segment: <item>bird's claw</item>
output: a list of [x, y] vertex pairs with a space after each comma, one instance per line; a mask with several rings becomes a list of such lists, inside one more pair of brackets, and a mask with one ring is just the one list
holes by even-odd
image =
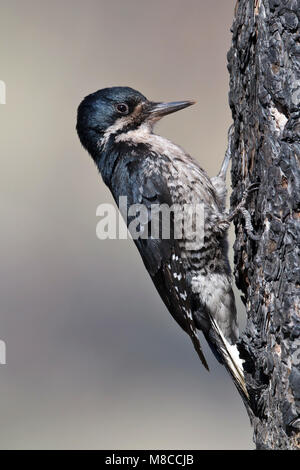
[[258, 182], [256, 182], [251, 184], [246, 188], [245, 192], [247, 195], [258, 190], [260, 186], [260, 183]]
[[250, 239], [251, 239], [256, 241], [260, 239], [260, 236], [255, 234], [253, 228], [251, 220], [251, 216], [249, 212], [245, 207], [247, 200], [248, 196], [253, 192], [258, 190], [260, 185], [258, 181], [248, 186], [245, 190], [241, 200], [234, 210], [229, 213], [226, 219], [221, 221], [223, 223], [228, 223], [232, 222], [235, 217], [240, 213], [243, 217], [245, 222], [245, 228]]

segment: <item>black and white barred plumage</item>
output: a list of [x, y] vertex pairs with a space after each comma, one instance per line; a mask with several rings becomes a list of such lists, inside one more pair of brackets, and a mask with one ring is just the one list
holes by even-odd
[[150, 102], [141, 93], [126, 87], [115, 87], [101, 90], [85, 98], [78, 108], [77, 132], [82, 143], [92, 156], [105, 182], [112, 192], [114, 199], [118, 202], [120, 196], [126, 196], [128, 205], [143, 204], [148, 210], [148, 217], [145, 224], [151, 226], [151, 205], [166, 205], [203, 204], [205, 213], [204, 224], [204, 243], [192, 250], [188, 248], [190, 240], [183, 234], [183, 239], [177, 239], [173, 236], [167, 239], [137, 238], [135, 242], [145, 265], [162, 299], [173, 317], [185, 332], [189, 335], [204, 366], [208, 368], [198, 337], [197, 330], [201, 330], [219, 361], [224, 364], [231, 374], [243, 398], [247, 400], [247, 392], [244, 381], [242, 364], [235, 343], [238, 338], [238, 329], [234, 296], [231, 285], [231, 276], [227, 253], [227, 231], [229, 223], [225, 213], [226, 186], [225, 179], [228, 162], [230, 155], [226, 155], [222, 168], [218, 176], [210, 179], [198, 163], [177, 146], [166, 139], [153, 133], [153, 124], [164, 115], [192, 104], [191, 102], [182, 102], [163, 104]]

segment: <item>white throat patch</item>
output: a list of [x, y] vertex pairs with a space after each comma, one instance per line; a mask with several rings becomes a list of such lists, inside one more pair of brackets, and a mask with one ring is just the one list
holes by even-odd
[[[103, 137], [102, 138], [100, 142], [99, 140], [99, 145], [101, 149], [105, 149], [106, 146], [110, 137], [110, 136], [115, 134], [119, 131], [125, 128], [129, 125], [133, 124], [138, 115], [142, 112], [143, 104], [144, 103], [139, 103], [136, 107], [132, 113], [128, 115], [118, 118], [113, 125], [109, 126], [104, 133]], [[145, 123], [142, 123], [140, 127], [137, 129], [139, 129], [144, 126]], [[149, 130], [150, 133], [151, 128], [150, 124], [148, 124]], [[118, 141], [117, 139], [116, 137], [116, 141]], [[130, 132], [129, 130], [128, 135]], [[126, 133], [123, 134], [126, 135]]]

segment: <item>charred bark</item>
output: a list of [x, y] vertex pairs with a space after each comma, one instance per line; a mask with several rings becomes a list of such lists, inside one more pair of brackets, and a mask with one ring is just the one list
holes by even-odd
[[234, 208], [241, 199], [245, 188], [252, 183], [259, 183], [258, 191], [250, 193], [247, 206], [258, 240], [251, 239], [246, 233], [243, 218], [239, 217], [235, 223], [236, 239], [234, 247], [236, 284], [242, 292], [247, 312], [247, 326], [239, 345], [243, 357], [248, 390], [251, 397], [253, 413], [254, 440], [258, 449], [300, 449], [300, 280], [299, 251], [300, 239], [300, 178], [299, 169], [300, 147], [300, 62], [300, 0], [241, 0], [237, 2], [232, 30], [232, 45], [228, 55], [228, 66], [230, 74], [230, 90], [229, 97], [234, 123], [232, 166], [232, 183], [233, 189], [231, 204]]

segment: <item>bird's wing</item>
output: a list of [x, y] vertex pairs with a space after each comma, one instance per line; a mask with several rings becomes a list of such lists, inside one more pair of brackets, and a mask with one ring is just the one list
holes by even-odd
[[146, 267], [162, 299], [173, 317], [184, 330], [188, 333], [199, 356], [204, 366], [209, 370], [206, 360], [202, 351], [192, 313], [191, 304], [191, 293], [190, 288], [186, 280], [186, 274], [180, 254], [178, 240], [174, 238], [174, 233], [171, 223], [170, 237], [167, 239], [160, 238], [154, 239], [150, 237], [153, 214], [151, 211], [151, 205], [156, 205], [166, 204], [170, 207], [172, 202], [168, 187], [162, 176], [158, 174], [154, 175], [152, 173], [151, 178], [145, 178], [143, 184], [140, 188], [140, 203], [147, 207], [148, 211], [148, 238], [139, 238], [135, 240], [138, 249]]

